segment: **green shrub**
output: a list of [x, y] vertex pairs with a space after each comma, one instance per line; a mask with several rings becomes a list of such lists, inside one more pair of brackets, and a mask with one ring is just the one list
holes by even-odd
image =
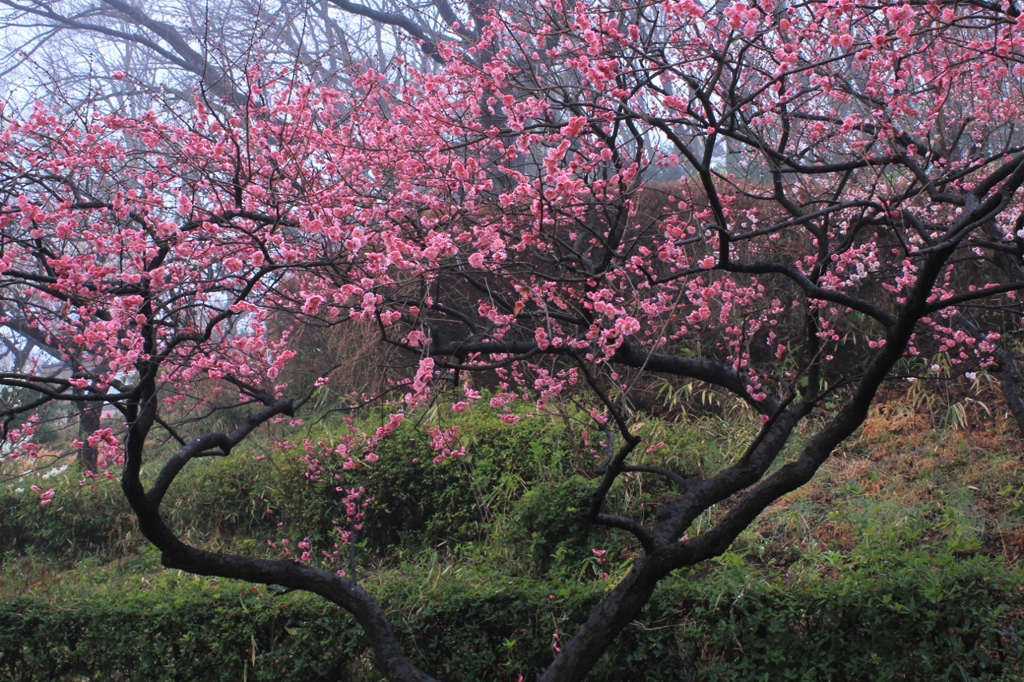
[[701, 666], [698, 678], [710, 681], [785, 680], [819, 680], [829, 682], [872, 680], [942, 680], [1021, 679], [1024, 647], [1016, 634], [1020, 617], [1022, 576], [985, 557], [958, 559], [951, 554], [934, 555], [916, 550], [902, 554], [858, 553], [847, 562], [836, 562], [831, 570], [809, 570], [786, 581], [782, 576], [752, 572], [737, 555], [728, 555], [720, 566], [679, 604], [687, 613], [687, 632], [715, 654]]
[[334, 541], [332, 520], [339, 516], [335, 486], [326, 481], [313, 481], [304, 476], [306, 465], [287, 454], [275, 453], [267, 456], [243, 454], [191, 463], [172, 487], [162, 508], [171, 522], [190, 541], [198, 543], [214, 541], [237, 547], [249, 554], [267, 550], [266, 540], [298, 535], [300, 539], [307, 536], [316, 544], [330, 546]]
[[[81, 485], [67, 474], [46, 480], [37, 477], [18, 482], [19, 493], [14, 489], [0, 490], [0, 546], [18, 553], [31, 552], [65, 560], [77, 560], [86, 556], [103, 554], [118, 555], [128, 551], [138, 551], [142, 540], [128, 505], [116, 481], [96, 479]], [[45, 488], [53, 487], [59, 491], [49, 505], [41, 506], [39, 496], [28, 490], [33, 483]]]
[[594, 482], [580, 476], [575, 476], [562, 481], [539, 483], [525, 494], [516, 504], [512, 511], [509, 535], [511, 539], [529, 547], [534, 562], [541, 571], [547, 571], [553, 564], [576, 563], [587, 558], [592, 545], [587, 539], [591, 528], [585, 516], [594, 487]]
[[402, 429], [383, 443], [379, 450], [380, 459], [374, 465], [343, 475], [341, 485], [346, 488], [364, 486], [373, 500], [367, 510], [362, 536], [371, 550], [381, 552], [401, 546], [412, 549], [466, 540], [479, 535], [479, 525], [483, 520], [476, 505], [471, 468], [466, 460], [450, 458], [435, 464], [432, 460], [435, 455], [425, 433], [408, 429]]
[[[405, 426], [379, 445], [380, 461], [351, 471], [332, 471], [317, 482], [304, 476], [307, 467], [290, 453], [265, 453], [256, 442], [227, 458], [207, 458], [190, 462], [169, 491], [162, 508], [165, 518], [187, 541], [253, 553], [272, 554], [265, 543], [268, 539], [309, 537], [317, 549], [331, 549], [338, 538], [332, 521], [345, 518], [339, 489], [365, 487], [372, 500], [360, 535], [361, 547], [377, 555], [396, 550], [410, 551], [486, 538], [495, 520], [508, 511], [533, 482], [551, 480], [571, 464], [563, 449], [565, 437], [561, 428], [545, 418], [527, 419], [515, 426], [507, 424], [483, 407], [455, 417], [468, 456], [436, 462], [425, 431]], [[116, 482], [101, 480], [83, 486], [67, 475], [48, 481], [26, 479], [17, 485], [26, 489], [34, 483], [58, 489], [52, 505], [41, 509], [34, 494], [9, 492], [0, 498], [0, 542], [19, 553], [30, 551], [47, 556], [72, 559], [92, 555], [112, 557], [138, 551], [142, 546], [132, 516]]]
[[[981, 556], [964, 560], [913, 552], [893, 557], [865, 554], [846, 562], [837, 559], [832, 572], [796, 571], [786, 579], [753, 567], [740, 555], [727, 555], [711, 571], [680, 573], [659, 589], [643, 614], [609, 647], [589, 679], [611, 682], [674, 682], [682, 678], [713, 681], [806, 680], [826, 682], [968, 680], [1020, 680], [1024, 674], [1024, 648], [1017, 634], [1024, 605], [1022, 574]], [[44, 593], [0, 603], [0, 678], [25, 681], [89, 679], [178, 681], [338, 679], [355, 682], [381, 679], [374, 673], [361, 632], [348, 615], [319, 599], [298, 593], [272, 598], [259, 589], [231, 582], [192, 579], [167, 571], [124, 586], [87, 583], [54, 587], [60, 599]], [[436, 677], [453, 682], [532, 679], [552, 661], [554, 634], [567, 641], [614, 579], [577, 582], [512, 578], [497, 569], [386, 574], [367, 585], [379, 598], [414, 661]]]
[[341, 473], [340, 486], [344, 488], [364, 487], [373, 500], [367, 511], [362, 536], [366, 547], [377, 553], [403, 548], [409, 550], [481, 540], [489, 534], [496, 519], [507, 513], [534, 484], [559, 479], [571, 472], [577, 464], [566, 448], [566, 438], [563, 426], [545, 417], [527, 418], [514, 425], [507, 424], [486, 406], [475, 406], [463, 414], [447, 417], [459, 430], [459, 443], [466, 448], [466, 457], [433, 461], [437, 454], [431, 447], [429, 438], [422, 428], [402, 427], [380, 444], [377, 451], [381, 459], [372, 465]]
[[357, 632], [341, 613], [309, 599], [274, 601], [255, 595], [255, 588], [241, 588], [198, 581], [144, 591], [96, 596], [84, 601], [65, 601], [58, 606], [27, 597], [7, 602], [0, 612], [0, 678], [15, 680], [67, 680], [82, 679], [167, 681], [263, 680], [307, 682], [312, 679], [348, 679], [347, 668], [358, 663]]

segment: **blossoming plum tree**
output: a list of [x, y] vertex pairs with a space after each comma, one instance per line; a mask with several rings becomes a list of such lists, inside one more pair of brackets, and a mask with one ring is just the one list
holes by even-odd
[[[1022, 257], [1024, 150], [1016, 122], [1024, 103], [1024, 31], [1015, 6], [987, 3], [737, 2], [713, 11], [694, 1], [621, 2], [544, 0], [531, 16], [492, 10], [472, 47], [437, 46], [444, 68], [423, 74], [397, 60], [392, 71], [355, 73], [350, 90], [339, 92], [252, 71], [245, 109], [200, 101], [188, 120], [35, 110], [5, 117], [0, 138], [4, 206], [0, 214], [0, 292], [7, 321], [27, 325], [74, 370], [64, 379], [23, 365], [0, 374], [0, 382], [33, 397], [2, 406], [12, 447], [31, 456], [32, 413], [51, 401], [108, 403], [124, 415], [124, 435], [108, 429], [92, 435], [103, 461], [122, 465], [121, 484], [145, 534], [172, 568], [316, 592], [351, 612], [368, 634], [380, 671], [392, 680], [429, 680], [404, 655], [381, 607], [351, 578], [307, 564], [213, 553], [184, 543], [162, 520], [159, 504], [178, 473], [195, 457], [226, 456], [262, 423], [297, 413], [309, 396], [291, 396], [280, 372], [299, 349], [267, 330], [271, 319], [286, 313], [301, 323], [369, 325], [411, 360], [411, 370], [393, 377], [388, 425], [309, 456], [313, 468], [331, 458], [350, 468], [376, 461], [375, 447], [418, 405], [447, 391], [457, 412], [480, 397], [467, 378], [487, 372], [499, 383], [490, 403], [514, 423], [513, 401], [545, 405], [563, 393], [589, 390], [594, 423], [607, 434], [607, 456], [597, 464], [588, 520], [632, 533], [641, 549], [630, 570], [557, 653], [542, 680], [582, 680], [610, 641], [640, 612], [662, 577], [720, 554], [772, 502], [807, 482], [840, 443], [856, 431], [883, 382], [929, 367], [938, 352], [955, 375], [990, 361], [998, 334], [987, 308], [1018, 315], [1015, 295], [1024, 285], [1017, 263]], [[729, 467], [701, 474], [649, 463], [622, 400], [646, 373], [697, 380], [736, 395], [761, 417], [761, 430]], [[624, 473], [665, 478], [677, 493], [647, 521], [605, 499]], [[226, 434], [209, 429], [203, 409], [176, 410], [189, 386], [200, 380], [230, 403], [238, 425]], [[138, 476], [153, 439], [164, 431], [180, 445], [147, 491]], [[690, 533], [694, 520], [716, 505], [722, 511], [708, 531]], [[434, 430], [438, 456], [459, 455], [450, 433]], [[804, 446], [785, 450], [801, 423], [812, 431]], [[362, 513], [358, 495], [349, 490], [351, 514]]]

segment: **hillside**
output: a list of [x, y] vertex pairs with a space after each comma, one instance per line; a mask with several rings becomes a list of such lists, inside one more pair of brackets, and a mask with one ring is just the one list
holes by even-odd
[[[645, 614], [603, 658], [593, 680], [678, 680], [684, 670], [698, 680], [1011, 680], [1024, 676], [1024, 648], [1017, 635], [1024, 609], [1024, 573], [1016, 566], [1024, 547], [1024, 470], [1018, 438], [993, 396], [975, 392], [949, 406], [912, 391], [878, 405], [856, 438], [808, 486], [780, 500], [714, 564], [677, 574], [660, 588]], [[625, 575], [638, 549], [623, 533], [587, 531], [578, 518], [588, 492], [592, 455], [574, 448], [570, 422], [535, 416], [510, 426], [482, 407], [459, 414], [424, 416], [457, 427], [467, 456], [433, 463], [422, 432], [396, 433], [376, 465], [354, 473], [344, 483], [367, 488], [365, 529], [338, 559], [385, 605], [419, 665], [447, 680], [527, 679], [542, 669], [600, 596]], [[159, 557], [141, 541], [113, 480], [80, 480], [70, 469], [45, 479], [19, 478], [3, 492], [0, 540], [6, 551], [0, 583], [0, 676], [11, 679], [236, 680], [376, 679], [363, 636], [350, 618], [314, 597], [192, 576], [159, 567]], [[303, 479], [297, 451], [266, 455], [256, 446], [227, 460], [194, 463], [167, 503], [173, 521], [190, 539], [214, 548], [277, 557], [328, 549], [338, 533], [331, 527], [332, 485]], [[666, 444], [647, 457], [709, 471], [726, 464], [753, 427], [747, 414], [727, 411], [673, 421], [636, 416], [635, 428]], [[664, 491], [633, 476], [612, 495], [653, 510]], [[52, 504], [40, 508], [37, 497], [15, 491], [36, 484], [57, 489]]]

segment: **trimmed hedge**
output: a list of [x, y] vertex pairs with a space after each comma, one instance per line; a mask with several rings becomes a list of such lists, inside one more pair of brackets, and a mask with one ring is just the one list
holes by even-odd
[[27, 596], [4, 604], [0, 614], [0, 678], [14, 680], [151, 680], [155, 682], [225, 680], [259, 680], [302, 681], [350, 678], [345, 669], [352, 663], [356, 631], [335, 611], [309, 600], [269, 601], [246, 588], [211, 586], [203, 581], [198, 588], [163, 589], [53, 604]]
[[[676, 682], [681, 679], [716, 681], [1012, 680], [1024, 679], [1024, 646], [1017, 634], [1024, 605], [1022, 576], [982, 556], [960, 560], [911, 552], [896, 559], [839, 566], [832, 577], [809, 573], [782, 582], [730, 554], [708, 575], [681, 574], [659, 589], [642, 620], [632, 623], [601, 661], [590, 679]], [[247, 680], [360, 682], [379, 679], [360, 631], [348, 616], [314, 597], [297, 593], [276, 597], [237, 583], [175, 578], [163, 572], [150, 588], [116, 593], [106, 586], [76, 598], [48, 601], [44, 595], [23, 597], [0, 605], [0, 678], [23, 681], [99, 679], [168, 681]], [[512, 580], [492, 573], [433, 581], [393, 576], [376, 588], [414, 660], [441, 680], [464, 681], [531, 679], [551, 661], [554, 632], [567, 639], [610, 583], [600, 581], [553, 584], [525, 579]]]

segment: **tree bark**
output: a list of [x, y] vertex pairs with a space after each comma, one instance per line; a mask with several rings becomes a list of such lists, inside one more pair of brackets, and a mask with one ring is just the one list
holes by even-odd
[[102, 405], [91, 403], [83, 403], [79, 410], [79, 439], [83, 444], [78, 448], [77, 461], [81, 469], [96, 472], [98, 465], [98, 448], [88, 442], [88, 437], [101, 428], [101, 421]]
[[1018, 358], [1014, 352], [1003, 347], [997, 354], [997, 360], [1000, 366], [999, 375], [1002, 393], [1005, 401], [1015, 421], [1020, 436], [1024, 438], [1024, 389], [1022, 389], [1022, 380]]
[[657, 584], [669, 571], [658, 559], [657, 555], [649, 555], [645, 552], [638, 558], [629, 574], [618, 586], [593, 609], [588, 619], [572, 638], [567, 641], [559, 655], [537, 682], [576, 682], [584, 679], [606, 650], [628, 624], [637, 618], [651, 597]]

